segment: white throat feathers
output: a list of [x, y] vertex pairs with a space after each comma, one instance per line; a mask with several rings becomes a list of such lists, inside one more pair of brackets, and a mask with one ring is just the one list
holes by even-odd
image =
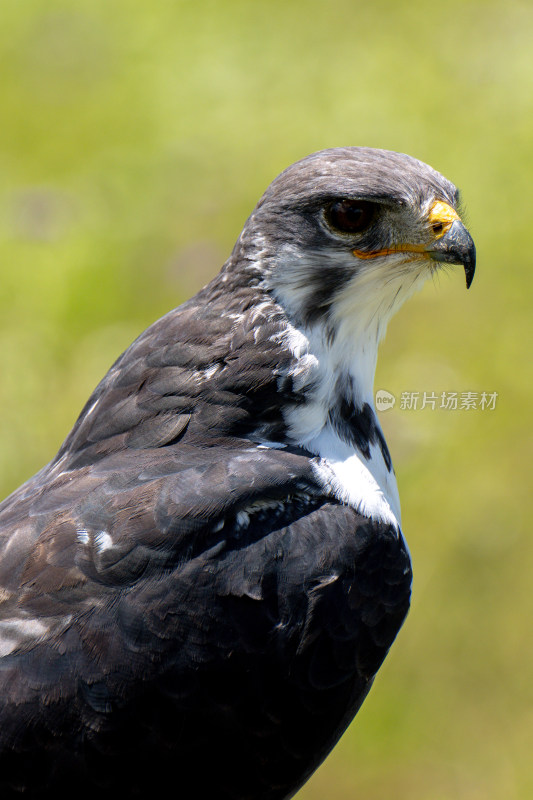
[[[427, 263], [421, 259], [420, 270], [402, 253], [396, 257], [374, 260], [371, 270], [364, 261], [328, 303], [327, 312], [308, 324], [288, 324], [283, 341], [297, 360], [291, 374], [295, 390], [304, 393], [308, 398], [304, 404], [287, 410], [285, 419], [290, 439], [319, 456], [317, 470], [321, 479], [339, 500], [350, 505], [363, 514], [392, 524], [399, 529], [401, 524], [399, 495], [390, 457], [374, 407], [374, 379], [379, 343], [385, 334], [388, 321], [408, 297], [421, 286], [428, 275]], [[276, 272], [270, 274], [278, 302], [287, 310], [305, 308], [312, 282], [303, 280], [304, 273], [310, 274], [318, 268], [314, 258], [296, 259], [296, 276], [293, 267], [296, 254], [285, 251], [281, 282], [276, 280]]]

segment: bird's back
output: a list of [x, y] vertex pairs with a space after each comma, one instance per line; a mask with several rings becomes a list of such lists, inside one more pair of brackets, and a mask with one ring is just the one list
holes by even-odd
[[[25, 577], [25, 596], [16, 613], [28, 613], [27, 638], [38, 633], [39, 642], [23, 644], [2, 660], [2, 694], [0, 780], [3, 796], [9, 796], [8, 788], [24, 787], [36, 798], [89, 787], [106, 797], [140, 796], [173, 777], [179, 783], [179, 795], [270, 798], [288, 797], [325, 757], [359, 707], [407, 611], [410, 587], [409, 558], [396, 532], [359, 518], [351, 509], [316, 498], [280, 498], [281, 509], [275, 522], [258, 508], [244, 531], [234, 524], [231, 509], [226, 518], [229, 531], [211, 532], [194, 525], [194, 543], [171, 554], [157, 542], [137, 546], [154, 552], [155, 565], [147, 555], [96, 575], [66, 557], [77, 531], [65, 529], [56, 535], [61, 565], [49, 558], [48, 572]], [[162, 491], [172, 492], [176, 484], [174, 474], [161, 484]], [[48, 629], [28, 630], [41, 624]], [[181, 538], [180, 531], [166, 533]]]

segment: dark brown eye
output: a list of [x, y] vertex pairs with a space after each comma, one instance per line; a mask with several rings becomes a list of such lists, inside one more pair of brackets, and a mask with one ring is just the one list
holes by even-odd
[[370, 223], [374, 215], [375, 209], [375, 204], [370, 202], [358, 200], [345, 199], [335, 201], [328, 206], [326, 210], [326, 217], [330, 225], [340, 231], [346, 233], [358, 233], [365, 229]]

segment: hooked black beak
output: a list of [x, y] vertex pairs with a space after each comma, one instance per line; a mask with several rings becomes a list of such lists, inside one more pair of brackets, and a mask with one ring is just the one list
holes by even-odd
[[455, 219], [447, 231], [427, 251], [431, 258], [437, 261], [460, 265], [464, 266], [467, 290], [470, 286], [474, 277], [476, 261], [476, 250], [473, 240], [468, 231], [459, 219]]

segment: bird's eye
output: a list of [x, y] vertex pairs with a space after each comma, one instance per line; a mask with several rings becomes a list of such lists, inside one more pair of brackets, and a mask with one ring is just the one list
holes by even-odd
[[363, 231], [371, 222], [375, 212], [375, 204], [370, 202], [358, 200], [346, 199], [333, 201], [326, 209], [326, 216], [327, 220], [332, 227], [344, 233], [357, 233]]

